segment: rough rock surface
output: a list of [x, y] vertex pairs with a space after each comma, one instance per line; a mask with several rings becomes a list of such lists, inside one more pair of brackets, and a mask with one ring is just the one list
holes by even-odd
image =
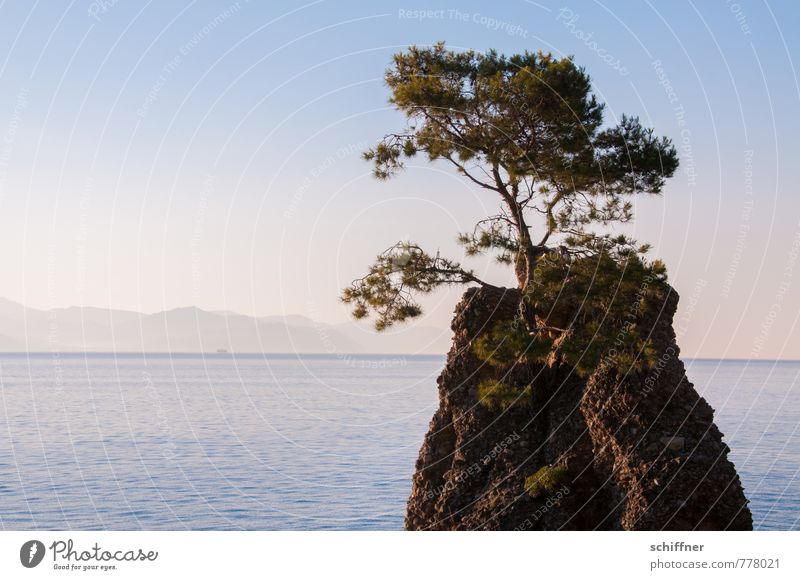
[[[497, 321], [514, 317], [520, 298], [517, 290], [475, 288], [468, 290], [457, 307], [452, 326], [454, 337], [445, 368], [438, 380], [440, 405], [432, 420], [418, 458], [405, 523], [408, 530], [662, 530], [751, 530], [752, 519], [739, 477], [728, 457], [729, 450], [713, 420], [713, 410], [687, 380], [672, 325], [679, 296], [671, 289], [664, 303], [645, 307], [640, 314], [639, 327], [648, 329], [659, 357], [653, 369], [625, 375], [600, 367], [582, 379], [555, 365], [518, 365], [507, 371], [516, 384], [532, 384], [532, 397], [505, 410], [493, 410], [478, 402], [477, 385], [490, 369], [472, 353], [471, 341]], [[546, 465], [566, 468], [564, 481], [535, 497], [525, 489], [525, 479]]]

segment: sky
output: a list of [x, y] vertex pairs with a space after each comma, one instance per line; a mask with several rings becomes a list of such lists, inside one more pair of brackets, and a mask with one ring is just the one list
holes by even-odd
[[[337, 300], [340, 289], [362, 273], [377, 253], [404, 238], [462, 260], [455, 235], [497, 208], [497, 200], [437, 164], [416, 161], [394, 181], [376, 182], [359, 154], [387, 133], [402, 127], [403, 118], [388, 105], [383, 75], [393, 52], [444, 40], [450, 48], [509, 53], [542, 50], [573, 57], [588, 71], [611, 124], [624, 113], [635, 115], [677, 144], [682, 166], [659, 198], [637, 199], [634, 236], [653, 245], [652, 256], [663, 259], [681, 299], [675, 324], [684, 357], [800, 359], [800, 200], [797, 195], [800, 88], [796, 69], [798, 6], [792, 2], [729, 1], [595, 2], [591, 1], [403, 2], [151, 2], [79, 0], [71, 2], [4, 2], [0, 13], [0, 296], [37, 308], [93, 306], [153, 312], [189, 305], [255, 315], [300, 314], [331, 324], [348, 321], [348, 309]], [[413, 324], [447, 328], [462, 288], [452, 288], [425, 298], [426, 315]], [[511, 283], [510, 273], [483, 260], [463, 261], [495, 283]]]

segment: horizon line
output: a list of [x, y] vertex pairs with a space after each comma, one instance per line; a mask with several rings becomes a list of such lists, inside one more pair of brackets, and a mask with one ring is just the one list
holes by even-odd
[[[445, 357], [448, 353], [405, 353], [401, 352], [383, 353], [365, 353], [355, 352], [341, 353], [319, 352], [284, 352], [232, 351], [221, 352], [211, 351], [86, 351], [77, 350], [62, 351], [34, 350], [30, 351], [0, 351], [0, 356], [9, 355], [131, 355], [162, 356], [181, 355], [206, 356], [210, 355], [221, 356], [247, 356], [251, 357], [262, 356], [308, 356], [338, 358], [344, 359], [352, 356], [373, 357]], [[800, 363], [800, 359], [744, 358], [735, 357], [729, 358], [704, 357], [680, 357], [685, 361], [738, 362], [755, 362], [759, 363], [772, 362], [789, 362]]]

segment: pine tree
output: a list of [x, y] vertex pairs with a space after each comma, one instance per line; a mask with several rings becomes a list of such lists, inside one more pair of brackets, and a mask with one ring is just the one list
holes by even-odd
[[[677, 170], [678, 158], [671, 141], [642, 126], [638, 118], [623, 115], [617, 126], [604, 127], [604, 107], [592, 93], [590, 77], [569, 58], [558, 58], [541, 52], [502, 56], [496, 52], [450, 51], [441, 43], [426, 48], [414, 47], [395, 55], [385, 78], [391, 93], [390, 102], [407, 117], [405, 129], [387, 135], [363, 156], [374, 164], [374, 176], [384, 181], [402, 170], [406, 159], [422, 154], [431, 162], [446, 163], [476, 187], [498, 196], [499, 211], [476, 224], [473, 230], [458, 235], [468, 257], [488, 253], [514, 269], [519, 289], [524, 294], [523, 315], [531, 334], [544, 325], [541, 296], [536, 296], [536, 277], [545, 259], [566, 269], [577, 260], [604, 265], [612, 275], [621, 261], [636, 259], [649, 249], [627, 237], [608, 233], [609, 225], [632, 221], [632, 195], [660, 193], [665, 182]], [[414, 295], [428, 293], [441, 286], [456, 284], [488, 284], [458, 262], [429, 253], [412, 242], [400, 242], [380, 254], [365, 276], [343, 291], [342, 300], [353, 306], [354, 317], [363, 318], [374, 312], [378, 330], [422, 314]], [[602, 261], [607, 256], [614, 261], [613, 267]]]

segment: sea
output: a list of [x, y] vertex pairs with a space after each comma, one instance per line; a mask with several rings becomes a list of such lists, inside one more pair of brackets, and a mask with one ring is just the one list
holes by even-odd
[[[401, 530], [416, 457], [437, 402], [436, 378], [444, 362], [444, 356], [161, 354], [0, 354], [0, 530]], [[755, 526], [758, 530], [800, 530], [800, 362], [713, 360], [686, 360], [688, 378], [711, 404], [751, 503]]]

